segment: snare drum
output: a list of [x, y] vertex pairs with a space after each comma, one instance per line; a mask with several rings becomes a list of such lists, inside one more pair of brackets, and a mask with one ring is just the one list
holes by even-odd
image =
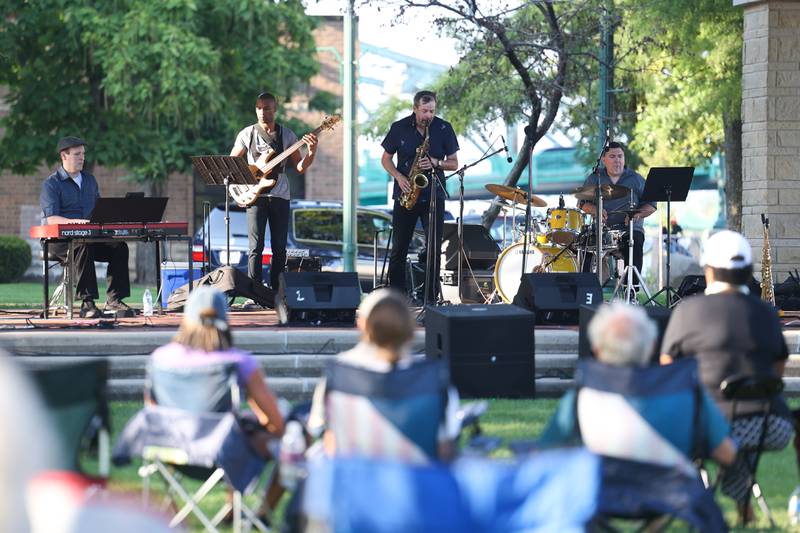
[[571, 244], [579, 233], [584, 221], [584, 214], [581, 210], [574, 208], [552, 208], [547, 210], [548, 231], [547, 235], [549, 242], [565, 246]]
[[[626, 234], [626, 232], [619, 230], [612, 230], [604, 229], [602, 237], [602, 247], [604, 252], [609, 252], [618, 250], [623, 238]], [[590, 231], [586, 236], [585, 244], [587, 252], [593, 252], [596, 248], [596, 244], [595, 231]]]
[[[523, 243], [515, 243], [504, 250], [499, 257], [495, 266], [494, 277], [495, 287], [502, 300], [507, 303], [511, 303], [520, 286], [522, 273]], [[533, 246], [529, 244], [525, 272], [530, 274], [534, 269], [546, 263], [562, 250], [562, 248], [553, 246]], [[561, 256], [543, 271], [548, 272], [578, 272], [577, 263], [574, 255], [566, 250]]]

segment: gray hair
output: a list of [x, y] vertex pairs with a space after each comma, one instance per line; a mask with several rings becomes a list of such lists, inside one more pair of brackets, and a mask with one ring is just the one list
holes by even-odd
[[653, 349], [657, 334], [657, 327], [641, 307], [620, 303], [601, 306], [589, 324], [588, 333], [592, 349], [598, 359], [603, 363], [620, 366], [646, 366], [649, 362], [650, 356]]

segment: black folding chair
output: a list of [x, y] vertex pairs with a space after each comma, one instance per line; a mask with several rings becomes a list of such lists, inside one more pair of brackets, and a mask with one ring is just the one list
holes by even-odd
[[758, 438], [758, 443], [756, 449], [739, 450], [749, 452], [746, 463], [750, 477], [750, 487], [748, 492], [752, 492], [762, 512], [769, 520], [771, 527], [777, 527], [756, 477], [757, 469], [767, 436], [770, 417], [772, 413], [773, 399], [783, 391], [784, 385], [783, 381], [780, 377], [770, 376], [761, 377], [751, 376], [732, 376], [722, 382], [720, 388], [724, 398], [732, 402], [731, 425], [735, 424], [737, 420], [752, 416], [752, 413], [745, 415], [737, 415], [737, 408], [740, 401], [757, 402], [761, 405], [763, 420]]
[[[110, 459], [110, 421], [107, 391], [108, 361], [102, 359], [92, 361], [32, 370], [31, 375], [56, 426], [68, 459], [68, 464], [63, 465], [64, 469], [76, 472], [93, 479], [96, 483], [103, 485], [109, 473]], [[83, 467], [81, 457], [85, 452], [97, 450], [97, 476], [89, 475]]]

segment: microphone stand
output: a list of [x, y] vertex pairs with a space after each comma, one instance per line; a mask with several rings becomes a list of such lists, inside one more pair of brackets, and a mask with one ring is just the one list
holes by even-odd
[[527, 272], [526, 267], [529, 245], [530, 231], [531, 205], [532, 187], [531, 183], [532, 179], [532, 147], [529, 160], [528, 171], [528, 178], [529, 182], [525, 213], [525, 227], [523, 239], [523, 250], [522, 273], [523, 274]]
[[[437, 296], [439, 279], [439, 267], [437, 254], [441, 255], [441, 250], [435, 250], [435, 248], [440, 248], [437, 229], [436, 200], [437, 191], [436, 187], [441, 187], [445, 194], [444, 183], [438, 179], [435, 169], [431, 168], [430, 183], [431, 188], [429, 202], [428, 225], [426, 249], [426, 267], [423, 303], [422, 308], [417, 316], [417, 321], [423, 320], [425, 311], [429, 303], [429, 295], [434, 298], [433, 306], [439, 303]], [[436, 282], [436, 286], [431, 285]]]
[[[529, 244], [531, 209], [532, 187], [532, 176], [533, 154], [533, 150], [535, 143], [531, 142], [529, 151], [528, 172], [528, 189], [526, 202], [525, 225], [523, 239], [523, 245], [522, 268], [520, 276], [524, 276], [527, 271], [526, 269]], [[532, 128], [529, 124], [524, 130], [526, 137], [532, 137]]]
[[595, 260], [598, 280], [601, 286], [603, 285], [602, 272], [602, 254], [603, 208], [603, 202], [601, 184], [601, 177], [599, 173], [599, 168], [602, 157], [605, 152], [610, 140], [610, 136], [607, 129], [605, 140], [592, 172], [597, 178], [595, 197], [596, 214], [595, 217], [596, 241]]
[[459, 182], [459, 213], [457, 229], [458, 239], [459, 246], [458, 247], [457, 291], [460, 302], [462, 299], [462, 277], [464, 253], [463, 238], [463, 222], [464, 200], [464, 178], [466, 170], [492, 157], [505, 150], [505, 146], [492, 152], [471, 163], [466, 164], [451, 174], [444, 177], [445, 181], [451, 177], [458, 176]]

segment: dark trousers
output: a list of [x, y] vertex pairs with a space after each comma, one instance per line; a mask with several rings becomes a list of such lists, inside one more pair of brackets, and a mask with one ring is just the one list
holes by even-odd
[[[421, 220], [426, 238], [426, 249], [420, 252], [419, 262], [426, 262], [426, 255], [428, 243], [429, 200], [419, 200], [411, 210], [404, 208], [395, 199], [392, 219], [393, 239], [389, 262], [389, 286], [402, 292], [407, 293], [406, 278], [406, 264], [409, 247], [416, 226], [417, 220]], [[433, 263], [430, 276], [433, 282], [428, 290], [428, 302], [435, 301], [438, 291], [440, 254], [444, 217], [444, 198], [436, 198], [436, 212]]]
[[[633, 264], [642, 275], [643, 257], [644, 234], [638, 231], [634, 231], [633, 236]], [[620, 243], [620, 247], [618, 251], [614, 253], [614, 257], [621, 257], [626, 267], [628, 265], [629, 253], [629, 246], [628, 233], [626, 231]], [[590, 272], [595, 253], [586, 253], [584, 261], [582, 271], [586, 272]], [[637, 279], [633, 282], [638, 286]], [[612, 229], [619, 229], [614, 226]]]
[[289, 219], [289, 200], [271, 197], [260, 197], [253, 205], [247, 208], [248, 233], [249, 242], [248, 263], [248, 274], [250, 278], [259, 283], [263, 283], [263, 276], [262, 255], [265, 244], [265, 231], [268, 222], [270, 233], [270, 245], [272, 252], [270, 272], [270, 284], [274, 291], [278, 289], [279, 274], [285, 269]]
[[[94, 262], [108, 262], [106, 300], [110, 302], [122, 300], [130, 295], [130, 284], [128, 264], [129, 253], [127, 243], [123, 242], [113, 243], [74, 244], [73, 272], [77, 278], [76, 299], [98, 299], [99, 295]], [[63, 263], [67, 261], [68, 243], [53, 243], [48, 246], [48, 253], [57, 257]]]

